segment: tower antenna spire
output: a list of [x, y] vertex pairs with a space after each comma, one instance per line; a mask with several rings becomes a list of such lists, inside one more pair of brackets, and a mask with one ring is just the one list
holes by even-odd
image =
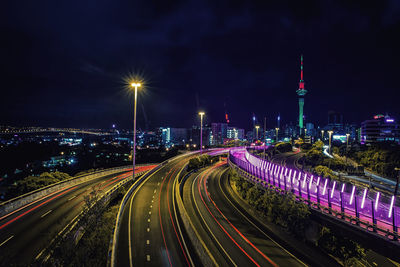
[[301, 76], [299, 84], [299, 90], [305, 89], [304, 86], [303, 71], [303, 55], [301, 55]]
[[300, 136], [302, 133], [302, 131], [304, 127], [304, 123], [303, 121], [304, 117], [303, 113], [304, 105], [304, 96], [306, 95], [307, 91], [304, 86], [303, 71], [303, 55], [301, 55], [301, 75], [299, 84], [299, 88], [296, 92], [299, 98], [299, 122]]

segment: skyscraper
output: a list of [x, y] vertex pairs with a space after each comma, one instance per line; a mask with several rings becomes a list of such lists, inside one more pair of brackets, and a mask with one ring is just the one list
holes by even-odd
[[295, 92], [298, 94], [299, 98], [299, 120], [300, 136], [302, 133], [302, 131], [304, 127], [303, 123], [303, 119], [304, 115], [303, 116], [304, 100], [304, 96], [306, 95], [307, 91], [304, 87], [303, 72], [303, 55], [301, 55], [301, 78], [299, 84], [299, 89]]

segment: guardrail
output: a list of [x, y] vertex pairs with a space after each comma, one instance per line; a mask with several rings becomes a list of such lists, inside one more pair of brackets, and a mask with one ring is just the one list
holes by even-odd
[[52, 184], [47, 186], [27, 193], [17, 197], [4, 202], [0, 203], [0, 217], [9, 213], [23, 206], [40, 198], [44, 196], [52, 193], [65, 187], [75, 185], [93, 179], [106, 175], [115, 173], [129, 168], [131, 166], [121, 166], [123, 167], [109, 168], [111, 169], [102, 170], [78, 176]]
[[[45, 263], [50, 257], [52, 253], [52, 249], [67, 236], [68, 233], [75, 229], [79, 222], [88, 211], [96, 205], [104, 204], [104, 205], [110, 201], [111, 197], [119, 188], [128, 182], [133, 180], [129, 179], [123, 179], [108, 190], [106, 192], [102, 193], [96, 203], [93, 203], [91, 207], [84, 209], [67, 224], [50, 242], [48, 246], [39, 253], [35, 260], [36, 262], [40, 262]], [[143, 172], [135, 173], [135, 177], [141, 176], [148, 171], [141, 171]], [[43, 255], [48, 254], [45, 256]]]
[[[400, 222], [400, 215], [398, 210], [395, 206], [395, 197], [387, 198], [378, 192], [371, 192], [366, 188], [361, 189], [351, 184], [344, 184], [320, 177], [315, 177], [311, 174], [282, 166], [257, 157], [247, 151], [242, 149], [241, 151], [231, 151], [228, 158], [229, 164], [239, 170], [242, 176], [266, 187], [272, 187], [278, 190], [285, 191], [292, 191], [296, 196], [297, 200], [307, 203], [312, 209], [334, 217], [366, 230], [383, 236], [390, 240], [398, 241], [399, 237], [397, 230]], [[398, 246], [400, 242], [395, 242]]]
[[203, 266], [217, 266], [215, 259], [210, 252], [202, 239], [200, 235], [194, 226], [192, 221], [190, 217], [187, 212], [183, 202], [183, 188], [184, 184], [189, 176], [199, 170], [192, 170], [183, 177], [181, 181], [175, 184], [175, 192], [174, 199], [176, 200], [179, 214], [184, 226], [185, 231], [187, 234], [193, 247], [197, 254]]

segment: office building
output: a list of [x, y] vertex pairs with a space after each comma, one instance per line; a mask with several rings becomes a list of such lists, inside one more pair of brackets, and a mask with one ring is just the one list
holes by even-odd
[[385, 116], [380, 114], [373, 117], [373, 119], [362, 122], [361, 127], [361, 138], [360, 142], [363, 144], [368, 144], [380, 142], [391, 142], [400, 143], [400, 129], [399, 124], [395, 122], [395, 120], [387, 115]]

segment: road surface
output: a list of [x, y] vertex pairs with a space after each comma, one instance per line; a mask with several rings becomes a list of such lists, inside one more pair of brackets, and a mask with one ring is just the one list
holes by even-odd
[[[69, 186], [48, 195], [38, 200], [28, 204], [19, 209], [0, 218], [0, 266], [6, 266], [21, 265], [26, 266], [32, 263], [47, 246], [52, 239], [75, 217], [80, 213], [84, 204], [84, 196], [89, 194], [95, 188], [98, 190], [106, 191], [122, 180], [132, 176], [132, 171], [124, 170], [115, 174], [103, 176], [74, 186]], [[143, 167], [138, 167], [138, 171], [143, 170]]]
[[191, 245], [184, 242], [185, 238], [179, 225], [173, 197], [174, 189], [173, 185], [180, 173], [182, 169], [192, 155], [184, 155], [172, 159], [166, 164], [154, 173], [149, 176], [133, 193], [127, 201], [121, 217], [121, 224], [116, 249], [115, 266], [185, 266], [192, 265], [192, 258], [187, 247]]
[[214, 258], [214, 263], [221, 266], [304, 266], [306, 265], [272, 239], [264, 232], [247, 218], [229, 199], [223, 191], [220, 182], [221, 174], [227, 170], [227, 165], [223, 162], [191, 177], [186, 182], [184, 188], [184, 203], [190, 217], [198, 232]]

